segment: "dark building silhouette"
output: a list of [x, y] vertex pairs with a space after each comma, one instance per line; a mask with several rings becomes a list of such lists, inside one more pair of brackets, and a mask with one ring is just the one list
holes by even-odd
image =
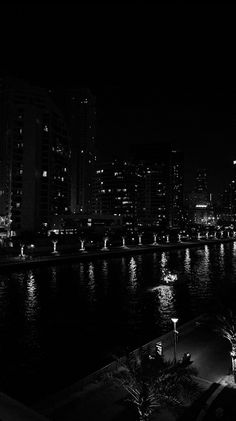
[[92, 200], [93, 186], [92, 184], [94, 179], [96, 155], [95, 152], [95, 123], [96, 119], [95, 98], [89, 89], [86, 88], [82, 89], [71, 89], [66, 92], [66, 110], [68, 123], [70, 131], [71, 141], [72, 160], [71, 167], [71, 211], [88, 214], [92, 212]]
[[9, 221], [9, 230], [16, 233], [24, 231], [36, 231], [47, 230], [53, 216], [69, 213], [70, 201], [70, 160], [69, 137], [63, 116], [44, 90], [30, 85], [23, 81], [6, 77], [2, 82], [0, 96], [0, 144], [1, 152], [0, 175], [0, 215]]

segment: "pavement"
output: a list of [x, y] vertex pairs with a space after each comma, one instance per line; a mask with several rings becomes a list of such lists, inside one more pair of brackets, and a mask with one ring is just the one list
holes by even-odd
[[[180, 417], [183, 421], [219, 419], [236, 420], [236, 409], [233, 413], [235, 418], [219, 418], [222, 414], [229, 414], [229, 408], [233, 408], [236, 397], [236, 390], [233, 379], [230, 373], [230, 366], [231, 362], [229, 353], [230, 347], [226, 341], [198, 322], [194, 322], [179, 329], [179, 336], [177, 346], [177, 359], [181, 358], [185, 352], [191, 353], [193, 364], [198, 369], [198, 375], [197, 379], [202, 391], [200, 398], [186, 409]], [[101, 377], [96, 376], [83, 384], [79, 383], [60, 393], [50, 397], [35, 405], [35, 409], [49, 419], [55, 421], [73, 421], [77, 420], [84, 421], [135, 421], [135, 414], [126, 401], [127, 396], [125, 392], [109, 382], [101, 381]], [[162, 336], [164, 355], [166, 359], [173, 359], [173, 333]], [[173, 414], [166, 410], [157, 415], [153, 413], [152, 420], [165, 421], [172, 421], [177, 418]], [[153, 344], [160, 339], [158, 337]]]

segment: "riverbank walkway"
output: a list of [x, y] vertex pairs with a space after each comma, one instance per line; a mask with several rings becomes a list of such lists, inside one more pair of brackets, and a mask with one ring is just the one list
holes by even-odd
[[[196, 319], [179, 327], [179, 336], [177, 346], [177, 359], [181, 358], [185, 352], [191, 353], [193, 364], [198, 370], [198, 375], [197, 379], [202, 390], [201, 396], [191, 408], [187, 408], [181, 419], [184, 421], [218, 419], [218, 418], [209, 418], [210, 411], [218, 411], [218, 415], [223, 411], [229, 412], [229, 408], [232, 408], [232, 418], [226, 418], [230, 421], [236, 420], [236, 408], [235, 404], [236, 394], [233, 377], [230, 373], [231, 363], [229, 351], [230, 347], [228, 342], [214, 334], [200, 319]], [[135, 421], [134, 415], [125, 403], [126, 393], [121, 389], [113, 385], [110, 381], [104, 382], [105, 372], [115, 367], [110, 365], [64, 390], [34, 405], [34, 409], [49, 419], [55, 421], [73, 421], [77, 420], [84, 421]], [[155, 346], [157, 341], [162, 341], [165, 359], [173, 359], [173, 331], [149, 343], [144, 347]], [[158, 417], [153, 414], [152, 420], [165, 421], [174, 421], [174, 416], [168, 411], [163, 411]]]
[[0, 269], [9, 268], [15, 268], [25, 266], [36, 266], [40, 264], [52, 264], [61, 263], [69, 261], [80, 261], [98, 258], [111, 257], [148, 253], [156, 251], [166, 251], [176, 249], [194, 247], [201, 247], [205, 245], [211, 245], [232, 242], [236, 241], [236, 238], [230, 237], [228, 238], [204, 239], [193, 241], [182, 241], [174, 243], [169, 243], [153, 245], [127, 246], [126, 248], [121, 247], [110, 247], [106, 250], [100, 250], [80, 251], [80, 250], [68, 252], [62, 250], [57, 253], [49, 253], [35, 256], [31, 255], [27, 255], [23, 258], [19, 256], [0, 256]]

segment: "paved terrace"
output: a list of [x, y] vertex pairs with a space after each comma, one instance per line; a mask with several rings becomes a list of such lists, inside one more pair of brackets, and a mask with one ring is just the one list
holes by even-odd
[[111, 257], [140, 254], [157, 251], [164, 251], [174, 249], [194, 247], [200, 247], [206, 245], [225, 243], [236, 241], [236, 238], [228, 237], [230, 238], [212, 239], [205, 239], [193, 241], [188, 241], [172, 243], [168, 243], [155, 245], [128, 246], [127, 248], [117, 247], [109, 247], [109, 250], [105, 251], [100, 250], [88, 251], [74, 251], [69, 253], [62, 250], [57, 254], [49, 253], [44, 255], [36, 256], [29, 255], [24, 258], [18, 257], [0, 257], [0, 268], [8, 268], [27, 266], [36, 266], [40, 264], [50, 264], [61, 263], [69, 261], [79, 261], [98, 258]]
[[[201, 318], [197, 318], [190, 322], [178, 327], [179, 335], [177, 347], [177, 358], [181, 358], [184, 352], [190, 352], [195, 366], [198, 370], [198, 381], [203, 391], [203, 396], [187, 414], [183, 420], [189, 420], [218, 419], [216, 418], [207, 418], [209, 415], [209, 409], [212, 405], [222, 394], [224, 390], [227, 390], [226, 396], [220, 404], [222, 407], [226, 401], [228, 407], [230, 404], [233, 408], [236, 397], [236, 389], [234, 389], [233, 379], [230, 374], [230, 367], [229, 344], [224, 340], [208, 329], [205, 325], [201, 323]], [[102, 379], [107, 371], [114, 369], [117, 363], [113, 363], [80, 381], [69, 388], [55, 395], [50, 397], [34, 406], [35, 410], [41, 413], [48, 418], [55, 421], [73, 421], [77, 420], [84, 421], [130, 421], [134, 420], [133, 415], [125, 404], [124, 400], [126, 396], [125, 392], [116, 387], [109, 382], [105, 383]], [[170, 332], [144, 346], [144, 348], [155, 345], [157, 341], [162, 341], [165, 359], [173, 359], [173, 332]], [[157, 419], [161, 421], [171, 421], [175, 418], [167, 411], [163, 411], [158, 418], [153, 414], [153, 420]], [[233, 419], [236, 419], [236, 408]], [[231, 417], [226, 419], [231, 421]], [[228, 391], [231, 393], [230, 398]]]

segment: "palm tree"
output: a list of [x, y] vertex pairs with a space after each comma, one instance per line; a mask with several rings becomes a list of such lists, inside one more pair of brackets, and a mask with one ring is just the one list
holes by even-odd
[[222, 337], [226, 339], [230, 342], [231, 346], [231, 350], [230, 353], [232, 360], [232, 370], [234, 374], [235, 378], [236, 376], [236, 365], [235, 367], [236, 361], [236, 316], [231, 309], [227, 309], [229, 310], [226, 310], [225, 314], [221, 314], [216, 316], [214, 321], [213, 322], [213, 331], [214, 331]]
[[197, 383], [192, 376], [196, 374], [196, 370], [189, 366], [187, 362], [182, 361], [175, 364], [171, 361], [167, 361], [157, 353], [153, 358], [147, 351], [139, 350], [137, 354], [131, 354], [119, 361], [118, 369], [115, 373], [111, 373], [110, 376], [116, 385], [123, 387], [128, 394], [129, 400], [136, 409], [139, 421], [149, 421], [151, 414], [155, 411], [159, 411], [167, 406], [170, 409], [175, 410], [183, 406], [189, 399], [191, 400], [196, 397], [199, 390]]

